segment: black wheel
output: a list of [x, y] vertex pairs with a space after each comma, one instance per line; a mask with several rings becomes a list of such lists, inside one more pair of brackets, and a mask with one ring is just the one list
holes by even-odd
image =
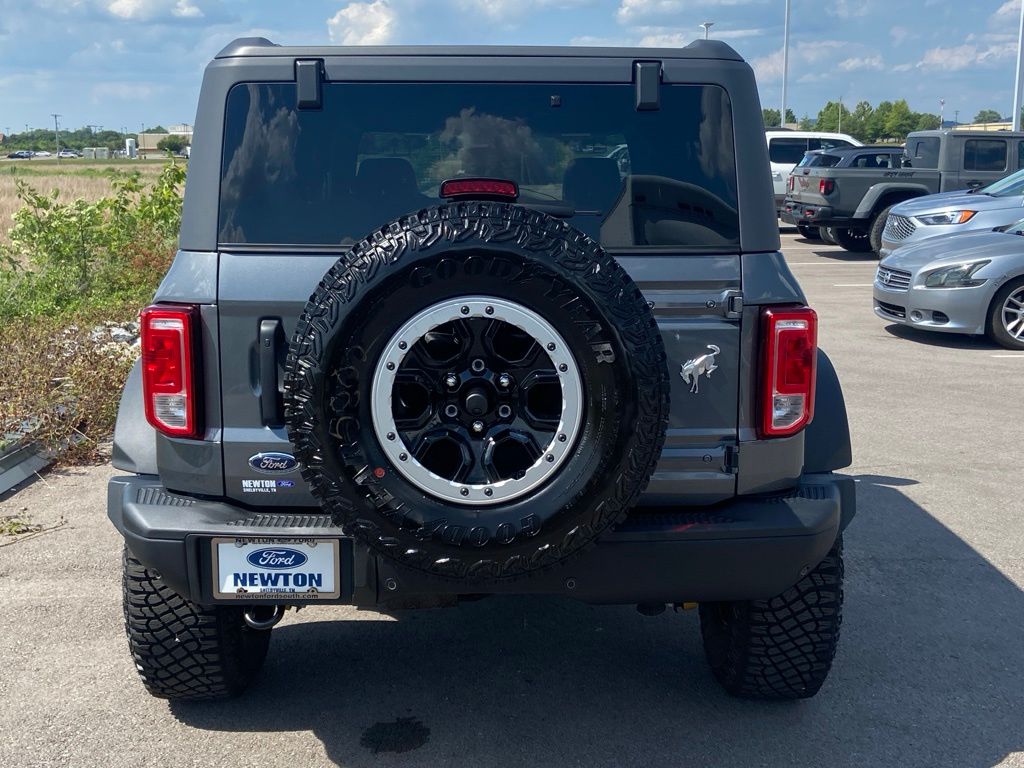
[[798, 229], [800, 235], [806, 239], [813, 240], [820, 240], [819, 227], [807, 225], [798, 225], [797, 229]]
[[156, 573], [145, 568], [126, 548], [123, 558], [123, 604], [129, 647], [138, 672], [149, 693], [160, 698], [183, 700], [225, 699], [238, 695], [247, 687], [262, 666], [268, 649], [270, 630], [253, 630], [245, 624], [242, 607], [204, 607], [190, 602], [167, 587]]
[[987, 334], [991, 340], [1007, 349], [1019, 350], [1024, 348], [1024, 277], [1019, 277], [1006, 283], [995, 295], [990, 306], [987, 327]]
[[871, 246], [867, 232], [859, 231], [846, 228], [836, 228], [834, 231], [834, 237], [838, 245], [844, 249], [851, 252], [862, 253], [871, 252]]
[[479, 582], [528, 575], [570, 558], [624, 516], [644, 488], [659, 458], [667, 421], [669, 381], [661, 338], [649, 306], [622, 268], [593, 241], [561, 221], [513, 204], [464, 202], [425, 210], [391, 224], [358, 245], [329, 271], [307, 305], [293, 338], [285, 378], [288, 432], [313, 493], [345, 528], [378, 552], [409, 567], [446, 577]]
[[782, 700], [808, 698], [816, 694], [828, 675], [838, 644], [843, 597], [843, 572], [842, 541], [840, 537], [823, 561], [795, 585], [776, 597], [766, 600], [700, 604], [701, 629], [706, 656], [715, 677], [728, 693], [739, 697]]
[[890, 213], [895, 204], [887, 207], [880, 212], [872, 221], [869, 227], [869, 241], [872, 249], [876, 254], [880, 254], [882, 246], [882, 236]]
[[824, 242], [831, 245], [837, 245], [835, 237], [835, 231], [834, 227], [819, 227], [818, 231], [820, 239]]

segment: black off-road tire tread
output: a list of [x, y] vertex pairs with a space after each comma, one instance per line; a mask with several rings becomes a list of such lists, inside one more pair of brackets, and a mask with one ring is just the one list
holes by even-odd
[[840, 247], [849, 252], [858, 253], [866, 253], [871, 252], [872, 248], [869, 238], [866, 233], [860, 237], [854, 237], [850, 228], [835, 228], [834, 233], [836, 242]]
[[799, 235], [805, 239], [813, 240], [817, 240], [821, 239], [819, 231], [820, 227], [809, 225], [798, 225], [797, 227]]
[[1018, 277], [1009, 281], [996, 292], [989, 307], [986, 320], [986, 334], [990, 340], [1006, 349], [1015, 350], [1024, 349], [1024, 345], [1008, 333], [1003, 326], [1001, 317], [1002, 305], [1009, 294], [1024, 284], [1024, 277]]
[[[378, 230], [354, 246], [327, 272], [308, 302], [295, 330], [287, 359], [285, 381], [285, 419], [296, 456], [312, 492], [346, 532], [392, 560], [442, 578], [479, 583], [509, 581], [546, 570], [588, 549], [603, 531], [622, 521], [647, 485], [661, 454], [668, 422], [670, 388], [664, 346], [649, 304], [621, 266], [589, 237], [558, 219], [520, 206], [494, 202], [462, 202], [426, 209], [400, 218]], [[547, 266], [575, 279], [575, 284], [589, 292], [614, 319], [637, 384], [637, 416], [629, 446], [610, 491], [587, 520], [581, 520], [556, 544], [540, 541], [532, 556], [487, 556], [469, 547], [451, 551], [442, 558], [427, 557], [427, 551], [405, 546], [386, 533], [368, 511], [380, 514], [396, 501], [367, 471], [361, 452], [343, 454], [348, 470], [371, 505], [355, 502], [324, 471], [324, 449], [312, 427], [320, 417], [316, 400], [330, 363], [325, 339], [338, 320], [340, 306], [356, 301], [381, 268], [423, 248], [445, 241], [455, 245], [471, 239], [498, 248], [509, 242], [543, 257]]]
[[869, 242], [874, 253], [880, 255], [882, 244], [882, 236], [886, 225], [887, 219], [892, 209], [896, 204], [888, 206], [879, 213], [872, 221], [869, 228]]
[[831, 245], [838, 245], [830, 231], [835, 228], [827, 227], [819, 227], [819, 238], [825, 243]]
[[229, 606], [203, 607], [189, 601], [169, 588], [156, 573], [145, 568], [126, 548], [123, 557], [123, 597], [125, 624], [130, 651], [138, 672], [148, 692], [158, 698], [186, 701], [227, 699], [238, 695], [249, 685], [262, 664], [267, 652], [270, 630], [254, 631], [244, 624], [242, 609]]
[[842, 618], [844, 564], [841, 536], [820, 564], [791, 588], [772, 599], [700, 605], [702, 636], [707, 659], [714, 675], [727, 692], [737, 697], [767, 700], [794, 700], [812, 697], [817, 693], [828, 675], [837, 649]]

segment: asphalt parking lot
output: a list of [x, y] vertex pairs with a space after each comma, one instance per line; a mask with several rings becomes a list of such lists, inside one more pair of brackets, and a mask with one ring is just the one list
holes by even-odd
[[53, 472], [0, 503], [0, 515], [22, 514], [45, 530], [21, 541], [0, 541], [0, 766], [311, 766], [316, 765], [515, 766], [842, 765], [957, 766], [1024, 765], [1024, 519], [1019, 485], [1024, 458], [1020, 381], [1024, 381], [1024, 358], [981, 340], [906, 332], [875, 319], [869, 303], [875, 260], [786, 234], [783, 251], [821, 318], [820, 341], [838, 368], [850, 410], [855, 462], [848, 472], [859, 479], [859, 513], [846, 536], [847, 588], [843, 638], [831, 677], [819, 697], [794, 705], [734, 701], [721, 692], [704, 666], [695, 611], [645, 618], [631, 608], [600, 608], [553, 600], [494, 599], [446, 610], [386, 616], [340, 608], [314, 608], [290, 614], [274, 632], [268, 664], [254, 691], [236, 701], [218, 705], [171, 705], [148, 697], [135, 676], [122, 629], [119, 580], [120, 540], [105, 519], [105, 482], [113, 471], [102, 467]]

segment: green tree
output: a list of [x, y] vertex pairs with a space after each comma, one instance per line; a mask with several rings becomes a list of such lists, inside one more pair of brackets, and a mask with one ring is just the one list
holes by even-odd
[[983, 109], [978, 112], [974, 119], [974, 123], [987, 123], [1002, 122], [1002, 117], [1000, 113], [994, 110], [988, 109]]
[[807, 113], [800, 119], [799, 124], [799, 129], [805, 131], [810, 130], [814, 130], [816, 126], [815, 122]]
[[886, 123], [887, 119], [893, 108], [892, 102], [887, 101], [883, 101], [872, 112], [867, 121], [867, 127], [866, 132], [869, 139], [875, 141], [890, 137], [887, 132]]
[[820, 131], [836, 132], [847, 127], [848, 121], [851, 114], [845, 106], [838, 102], [829, 101], [819, 112], [816, 124], [816, 129]]
[[848, 120], [844, 120], [843, 128], [845, 132], [861, 141], [867, 141], [871, 138], [869, 134], [869, 128], [870, 122], [874, 109], [868, 101], [861, 101], [855, 107]]
[[916, 121], [915, 130], [921, 131], [924, 130], [935, 130], [941, 127], [941, 121], [938, 115], [927, 113], [915, 113], [914, 117]]
[[776, 109], [766, 108], [762, 110], [763, 127], [776, 127], [780, 125], [780, 111]]
[[917, 121], [915, 114], [911, 111], [906, 100], [902, 99], [893, 103], [892, 107], [885, 120], [884, 126], [886, 137], [903, 141], [909, 133], [916, 128]]
[[157, 126], [145, 129], [142, 133], [168, 133], [167, 129], [162, 126], [158, 124]]
[[188, 144], [186, 137], [181, 135], [171, 134], [161, 139], [157, 144], [157, 148], [162, 151], [167, 151], [173, 153], [182, 152]]

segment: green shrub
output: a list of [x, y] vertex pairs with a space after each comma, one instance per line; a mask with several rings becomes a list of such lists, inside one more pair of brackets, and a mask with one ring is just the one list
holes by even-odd
[[181, 188], [185, 173], [183, 165], [168, 164], [149, 188], [142, 184], [139, 173], [110, 172], [111, 194], [93, 202], [77, 199], [64, 203], [57, 193], [43, 194], [21, 179], [17, 183], [17, 195], [23, 206], [17, 211], [0, 267], [0, 319], [57, 315], [91, 307], [110, 307], [132, 302], [146, 303], [173, 256], [181, 216]]

